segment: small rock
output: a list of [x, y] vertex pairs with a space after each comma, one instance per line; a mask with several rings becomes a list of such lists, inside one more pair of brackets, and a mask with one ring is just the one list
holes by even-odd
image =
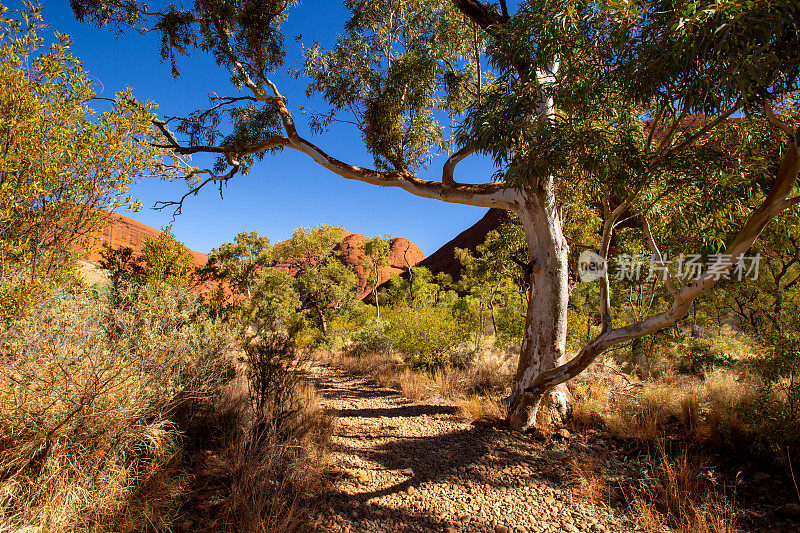
[[495, 529], [495, 533], [509, 533], [509, 528], [503, 525], [496, 525], [494, 531]]
[[564, 439], [568, 439], [571, 438], [571, 433], [565, 428], [560, 428], [557, 432], [557, 433], [560, 437]]
[[359, 514], [357, 511], [353, 510], [350, 514], [350, 516], [352, 520], [356, 520], [359, 518]]
[[182, 522], [181, 529], [183, 531], [191, 531], [194, 525], [194, 521], [186, 519], [183, 523]]
[[410, 495], [413, 495], [416, 491], [416, 489], [411, 485], [409, 485], [406, 489], [406, 493]]

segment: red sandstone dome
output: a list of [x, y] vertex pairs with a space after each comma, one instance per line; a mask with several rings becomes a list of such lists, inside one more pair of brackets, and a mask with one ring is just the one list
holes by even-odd
[[[138, 255], [143, 250], [145, 238], [155, 239], [160, 235], [160, 231], [123, 215], [115, 213], [108, 214], [110, 220], [96, 240], [91, 246], [85, 256], [89, 261], [99, 261], [101, 257], [100, 253], [106, 244], [114, 250], [129, 247], [134, 251], [134, 255]], [[194, 267], [205, 266], [209, 255], [187, 249], [192, 256]]]
[[[394, 275], [407, 271], [409, 266], [413, 267], [426, 257], [424, 253], [410, 240], [403, 238], [392, 238], [390, 245], [390, 253], [388, 265], [379, 267], [379, 284], [388, 280]], [[340, 255], [340, 259], [355, 271], [359, 282], [357, 298], [361, 299], [371, 292], [371, 288], [367, 283], [369, 274], [364, 267], [362, 260], [363, 254], [361, 247], [367, 239], [364, 235], [349, 233], [335, 249]]]
[[[109, 223], [97, 238], [89, 253], [85, 254], [88, 260], [97, 262], [100, 258], [100, 252], [106, 244], [113, 249], [129, 247], [137, 254], [141, 252], [146, 238], [154, 239], [161, 235], [160, 231], [120, 214], [111, 213]], [[409, 266], [414, 266], [425, 259], [425, 255], [416, 244], [405, 238], [391, 238], [389, 265], [379, 267], [380, 283], [387, 281], [395, 274], [406, 272]], [[364, 235], [343, 231], [343, 241], [334, 248], [343, 262], [354, 270], [358, 278], [358, 298], [360, 299], [369, 294], [371, 290], [367, 285], [368, 275], [362, 263], [361, 245], [368, 239]], [[303, 258], [294, 258], [275, 267], [293, 276], [303, 270], [304, 264]], [[194, 266], [198, 267], [206, 265], [208, 254], [188, 250], [192, 256]]]

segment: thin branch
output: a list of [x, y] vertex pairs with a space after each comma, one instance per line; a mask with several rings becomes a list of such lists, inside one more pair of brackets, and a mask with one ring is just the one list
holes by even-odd
[[734, 106], [724, 113], [716, 117], [699, 129], [684, 138], [682, 142], [666, 151], [663, 156], [665, 156], [671, 153], [675, 153], [679, 152], [722, 122], [727, 119], [741, 108], [743, 99], [739, 98], [734, 105]]
[[660, 267], [664, 269], [664, 280], [668, 290], [673, 296], [677, 296], [678, 292], [674, 284], [671, 274], [667, 268], [662, 255], [652, 233], [651, 227], [647, 218], [643, 213], [640, 218], [648, 246], [655, 257]]
[[768, 120], [773, 126], [782, 131], [788, 135], [790, 139], [796, 139], [796, 133], [789, 125], [778, 119], [769, 103], [765, 101], [764, 106], [764, 111], [766, 116]]
[[464, 146], [450, 156], [443, 166], [442, 175], [442, 183], [448, 187], [456, 187], [457, 185], [454, 179], [454, 173], [456, 165], [474, 152], [474, 148], [470, 146]]

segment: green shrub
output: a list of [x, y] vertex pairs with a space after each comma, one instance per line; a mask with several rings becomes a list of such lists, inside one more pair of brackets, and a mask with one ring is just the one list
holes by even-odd
[[380, 321], [374, 320], [361, 328], [353, 334], [350, 344], [347, 347], [347, 351], [350, 355], [361, 356], [371, 354], [387, 354], [392, 348], [392, 342], [387, 333], [389, 323], [383, 320]]
[[472, 332], [471, 324], [459, 321], [447, 307], [423, 307], [416, 309], [404, 306], [398, 306], [385, 311], [385, 317], [389, 325], [387, 333], [394, 349], [403, 355], [407, 365], [413, 368], [433, 368], [446, 362], [453, 351], [469, 340]]
[[725, 368], [729, 368], [733, 365], [734, 361], [733, 357], [726, 352], [725, 347], [719, 344], [718, 339], [698, 338], [687, 338], [684, 342], [679, 345], [679, 358], [677, 362], [677, 370], [684, 373], [701, 376], [712, 369], [720, 367]]

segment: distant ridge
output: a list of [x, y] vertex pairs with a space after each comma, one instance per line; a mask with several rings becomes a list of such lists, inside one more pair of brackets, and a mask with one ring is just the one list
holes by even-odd
[[[95, 236], [96, 241], [91, 247], [89, 253], [83, 254], [88, 261], [98, 262], [101, 258], [101, 252], [106, 244], [114, 250], [130, 247], [134, 252], [137, 256], [142, 250], [146, 238], [156, 239], [162, 232], [131, 218], [117, 213], [107, 213], [110, 219], [100, 235]], [[207, 254], [193, 251], [187, 248], [192, 257], [194, 266], [198, 267], [206, 264], [208, 258]]]
[[505, 222], [509, 220], [508, 213], [504, 210], [492, 208], [477, 222], [459, 234], [441, 247], [435, 252], [416, 265], [420, 267], [427, 267], [433, 274], [442, 273], [449, 274], [455, 282], [461, 278], [461, 264], [455, 255], [455, 248], [461, 248], [473, 251], [483, 243], [488, 233], [496, 229]]

